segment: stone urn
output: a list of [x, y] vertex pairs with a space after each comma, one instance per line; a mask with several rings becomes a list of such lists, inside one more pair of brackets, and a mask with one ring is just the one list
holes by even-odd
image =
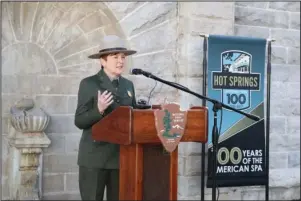
[[44, 131], [48, 125], [50, 118], [41, 108], [35, 106], [32, 99], [22, 99], [10, 108], [10, 124], [8, 137], [9, 141], [9, 166], [11, 170], [9, 173], [9, 190], [10, 200], [42, 200], [42, 169], [43, 153], [42, 149], [48, 147], [51, 142]]
[[10, 108], [10, 121], [12, 126], [15, 130], [20, 132], [23, 133], [39, 133], [44, 131], [48, 125], [49, 121], [50, 118], [42, 108], [35, 107], [34, 102], [32, 99], [23, 99], [19, 101], [16, 104]]

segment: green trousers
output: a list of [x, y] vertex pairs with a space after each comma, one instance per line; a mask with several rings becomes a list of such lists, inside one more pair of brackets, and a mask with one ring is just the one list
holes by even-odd
[[83, 200], [98, 200], [103, 201], [105, 186], [106, 188], [106, 200], [110, 201], [111, 200], [119, 200], [119, 169], [108, 169], [90, 168], [79, 166], [79, 188], [82, 201]]

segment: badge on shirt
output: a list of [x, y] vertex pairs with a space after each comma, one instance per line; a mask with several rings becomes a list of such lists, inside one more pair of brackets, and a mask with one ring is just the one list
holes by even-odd
[[130, 98], [131, 96], [132, 98], [132, 95], [130, 91], [127, 91], [127, 92]]

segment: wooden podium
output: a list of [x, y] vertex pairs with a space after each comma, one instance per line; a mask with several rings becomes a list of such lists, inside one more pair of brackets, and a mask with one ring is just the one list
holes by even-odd
[[[152, 106], [152, 109], [133, 109], [132, 107], [122, 106], [116, 109], [101, 120], [92, 127], [92, 138], [97, 141], [102, 141], [120, 144], [120, 183], [119, 196], [120, 200], [177, 200], [177, 185], [178, 163], [178, 147], [171, 153], [165, 152], [156, 131], [154, 110], [161, 109], [161, 106]], [[208, 131], [207, 120], [207, 107], [192, 107], [187, 112], [187, 118], [185, 132], [180, 142], [207, 142], [207, 135]]]

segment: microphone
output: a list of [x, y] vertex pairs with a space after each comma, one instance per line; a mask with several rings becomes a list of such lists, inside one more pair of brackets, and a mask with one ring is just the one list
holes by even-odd
[[154, 76], [149, 72], [145, 71], [141, 69], [137, 69], [135, 68], [130, 70], [130, 74], [136, 75], [140, 75], [140, 74], [145, 76], [148, 77]]

